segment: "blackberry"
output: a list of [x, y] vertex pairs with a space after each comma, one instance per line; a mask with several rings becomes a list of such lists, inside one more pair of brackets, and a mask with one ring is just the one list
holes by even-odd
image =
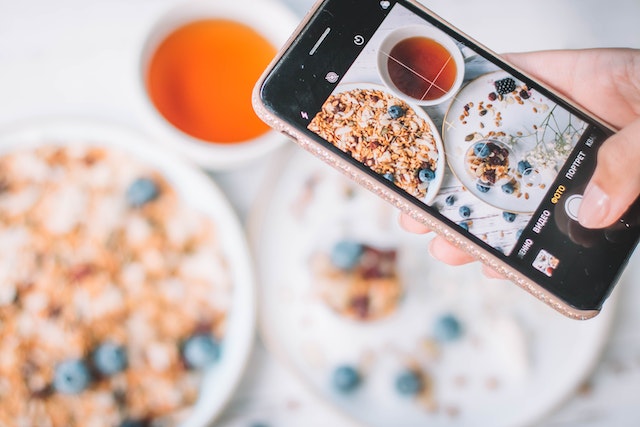
[[513, 78], [508, 77], [503, 79], [495, 81], [494, 85], [498, 94], [504, 95], [513, 92], [516, 88], [516, 84]]

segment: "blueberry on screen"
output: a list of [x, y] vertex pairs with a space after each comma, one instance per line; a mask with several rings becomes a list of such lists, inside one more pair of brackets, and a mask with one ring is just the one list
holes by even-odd
[[482, 193], [487, 193], [491, 188], [490, 186], [477, 182], [476, 185], [477, 190], [481, 192]]
[[406, 112], [401, 106], [397, 105], [393, 105], [388, 108], [388, 113], [392, 119], [396, 119], [400, 118], [404, 116]]
[[485, 158], [489, 156], [491, 152], [491, 151], [487, 143], [481, 142], [479, 142], [474, 145], [474, 155], [480, 158]]
[[421, 182], [427, 182], [431, 181], [435, 179], [436, 175], [434, 171], [428, 168], [425, 168], [418, 171], [418, 177]]
[[391, 182], [393, 182], [395, 181], [395, 177], [394, 177], [393, 173], [387, 172], [388, 173], [384, 173], [383, 176], [384, 178]]
[[55, 368], [53, 379], [53, 388], [58, 392], [65, 394], [78, 394], [87, 388], [91, 382], [91, 374], [86, 364], [81, 359], [69, 359], [58, 364]]
[[454, 195], [449, 195], [445, 200], [445, 204], [448, 206], [453, 206], [454, 202], [455, 204], [456, 199]]
[[517, 215], [514, 213], [505, 211], [502, 215], [504, 220], [511, 223], [515, 221]]
[[469, 231], [469, 225], [467, 221], [463, 221], [458, 224], [462, 229], [464, 229], [465, 231]]
[[468, 206], [464, 205], [459, 208], [459, 213], [461, 217], [465, 218], [469, 218], [471, 214], [471, 210]]
[[348, 365], [343, 365], [336, 368], [333, 372], [332, 379], [332, 383], [335, 389], [340, 392], [344, 393], [348, 393], [354, 391], [360, 385], [361, 381], [361, 376], [359, 372], [355, 367]]
[[517, 169], [519, 173], [523, 175], [527, 175], [531, 173], [532, 169], [532, 167], [530, 163], [526, 160], [520, 160], [517, 165]]
[[182, 355], [185, 362], [189, 368], [196, 369], [203, 369], [215, 363], [220, 358], [220, 345], [210, 334], [196, 334], [187, 339], [182, 346]]
[[504, 194], [513, 194], [515, 190], [513, 183], [509, 182], [502, 185], [501, 188]]

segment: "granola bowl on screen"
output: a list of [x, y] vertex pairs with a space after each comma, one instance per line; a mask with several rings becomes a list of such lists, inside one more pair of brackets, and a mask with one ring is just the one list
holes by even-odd
[[98, 426], [203, 426], [211, 422], [227, 401], [240, 377], [251, 346], [254, 325], [252, 277], [240, 227], [218, 189], [203, 175], [133, 132], [104, 125], [54, 121], [15, 127], [0, 135], [0, 401], [0, 426]]
[[431, 202], [436, 195], [443, 179], [445, 159], [443, 145], [438, 131], [426, 112], [418, 106], [412, 105], [388, 92], [385, 87], [369, 83], [341, 84], [324, 104], [321, 111], [314, 117], [308, 128], [373, 171], [415, 197], [426, 203]]

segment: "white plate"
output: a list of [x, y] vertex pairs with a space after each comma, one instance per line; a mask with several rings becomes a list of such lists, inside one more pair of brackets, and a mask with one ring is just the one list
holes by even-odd
[[83, 142], [115, 148], [128, 152], [143, 163], [159, 171], [187, 203], [210, 218], [217, 226], [222, 247], [228, 260], [234, 286], [220, 361], [206, 373], [199, 399], [191, 415], [180, 427], [203, 427], [210, 424], [221, 411], [232, 395], [243, 373], [252, 348], [255, 330], [255, 287], [251, 260], [243, 230], [232, 208], [224, 195], [204, 173], [174, 154], [163, 149], [143, 135], [116, 125], [90, 121], [62, 118], [28, 121], [3, 128], [0, 134], [0, 154], [15, 149], [52, 143], [61, 144], [72, 142]]
[[[373, 427], [404, 426], [480, 426], [509, 427], [529, 425], [537, 421], [573, 393], [591, 371], [599, 357], [614, 314], [613, 302], [608, 302], [600, 316], [590, 321], [580, 322], [563, 317], [511, 283], [484, 279], [477, 265], [450, 267], [431, 259], [426, 251], [427, 237], [406, 233], [398, 227], [396, 210], [299, 149], [282, 163], [274, 179], [265, 183], [262, 202], [251, 215], [251, 239], [261, 280], [260, 299], [260, 322], [262, 336], [268, 348], [286, 364], [315, 394], [352, 420]], [[373, 244], [394, 245], [399, 249], [399, 269], [405, 285], [405, 295], [397, 312], [384, 320], [362, 323], [340, 317], [314, 295], [308, 258], [315, 252], [346, 236]], [[399, 397], [394, 390], [394, 377], [408, 359], [415, 359], [433, 378], [436, 411], [430, 412], [410, 398]], [[446, 312], [454, 313], [462, 323], [465, 332], [461, 340], [439, 346], [440, 358], [431, 359], [428, 344], [435, 318]], [[343, 395], [331, 387], [331, 372], [340, 363], [356, 364], [365, 371], [363, 383], [355, 393]]]
[[356, 89], [373, 90], [378, 90], [383, 92], [392, 97], [397, 98], [404, 102], [421, 118], [427, 123], [433, 136], [436, 147], [438, 151], [438, 157], [436, 164], [435, 178], [429, 183], [426, 194], [422, 200], [424, 203], [429, 204], [437, 194], [440, 188], [444, 176], [446, 163], [445, 159], [444, 146], [439, 132], [433, 121], [423, 108], [418, 105], [396, 95], [390, 89], [383, 85], [379, 84], [365, 82], [363, 83], [344, 83], [337, 86], [332, 95], [351, 91]]
[[[583, 122], [572, 116], [565, 110], [553, 107], [553, 103], [539, 93], [532, 91], [529, 99], [521, 99], [522, 103], [518, 102], [512, 94], [505, 95], [505, 99], [492, 101], [488, 99], [488, 95], [496, 90], [493, 82], [511, 76], [503, 71], [496, 71], [476, 78], [463, 87], [452, 102], [444, 120], [443, 137], [449, 165], [455, 175], [470, 192], [480, 199], [493, 206], [511, 212], [526, 213], [535, 211], [549, 189], [563, 163], [558, 159], [562, 157], [554, 148], [556, 134], [563, 135], [563, 141], [571, 142], [565, 148], [565, 155], [569, 154], [569, 146], [574, 147], [580, 133], [569, 125], [577, 126]], [[509, 159], [511, 171], [509, 175], [519, 183], [521, 190], [513, 194], [505, 194], [499, 186], [510, 179], [504, 179], [484, 194], [476, 188], [476, 179], [469, 174], [465, 165], [465, 154], [470, 146], [483, 137], [491, 137], [489, 132], [503, 132], [504, 136], [492, 137], [510, 146], [513, 152]], [[551, 154], [550, 159], [546, 164], [530, 162], [536, 171], [524, 178], [516, 173], [518, 161], [533, 157], [531, 153], [537, 146]], [[493, 106], [481, 117], [479, 107], [482, 102], [484, 106]], [[463, 118], [465, 106], [469, 106], [469, 115]], [[476, 137], [469, 141], [471, 134]], [[523, 85], [516, 80], [518, 87]], [[502, 117], [496, 120], [498, 114]]]

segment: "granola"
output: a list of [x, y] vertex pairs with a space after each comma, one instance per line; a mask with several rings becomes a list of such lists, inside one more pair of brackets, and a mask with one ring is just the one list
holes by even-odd
[[490, 141], [484, 140], [471, 145], [466, 154], [466, 160], [467, 166], [471, 175], [480, 180], [483, 184], [492, 185], [501, 179], [509, 177], [510, 168], [509, 163], [509, 149], [496, 141]]
[[[89, 144], [79, 143], [16, 150], [0, 158], [0, 401], [0, 425], [5, 426], [164, 426], [175, 425], [185, 418], [198, 396], [201, 376], [184, 356], [185, 343], [193, 336], [211, 337], [209, 343], [220, 344], [224, 338], [226, 317], [232, 288], [231, 278], [212, 221], [182, 203], [177, 193], [160, 174], [119, 151]], [[107, 342], [107, 348], [120, 349], [101, 359], [96, 352]]]
[[333, 310], [344, 317], [362, 321], [369, 321], [379, 319], [389, 315], [397, 309], [402, 292], [401, 282], [396, 269], [396, 260], [397, 254], [395, 249], [382, 249], [353, 241], [340, 241], [335, 244], [330, 253], [319, 252], [313, 256], [311, 266], [316, 294]]
[[433, 132], [428, 122], [421, 117], [404, 101], [381, 90], [375, 89], [355, 89], [332, 95], [324, 104], [321, 111], [314, 117], [308, 128], [340, 149], [417, 198], [425, 198], [430, 182], [436, 177], [439, 152]]

